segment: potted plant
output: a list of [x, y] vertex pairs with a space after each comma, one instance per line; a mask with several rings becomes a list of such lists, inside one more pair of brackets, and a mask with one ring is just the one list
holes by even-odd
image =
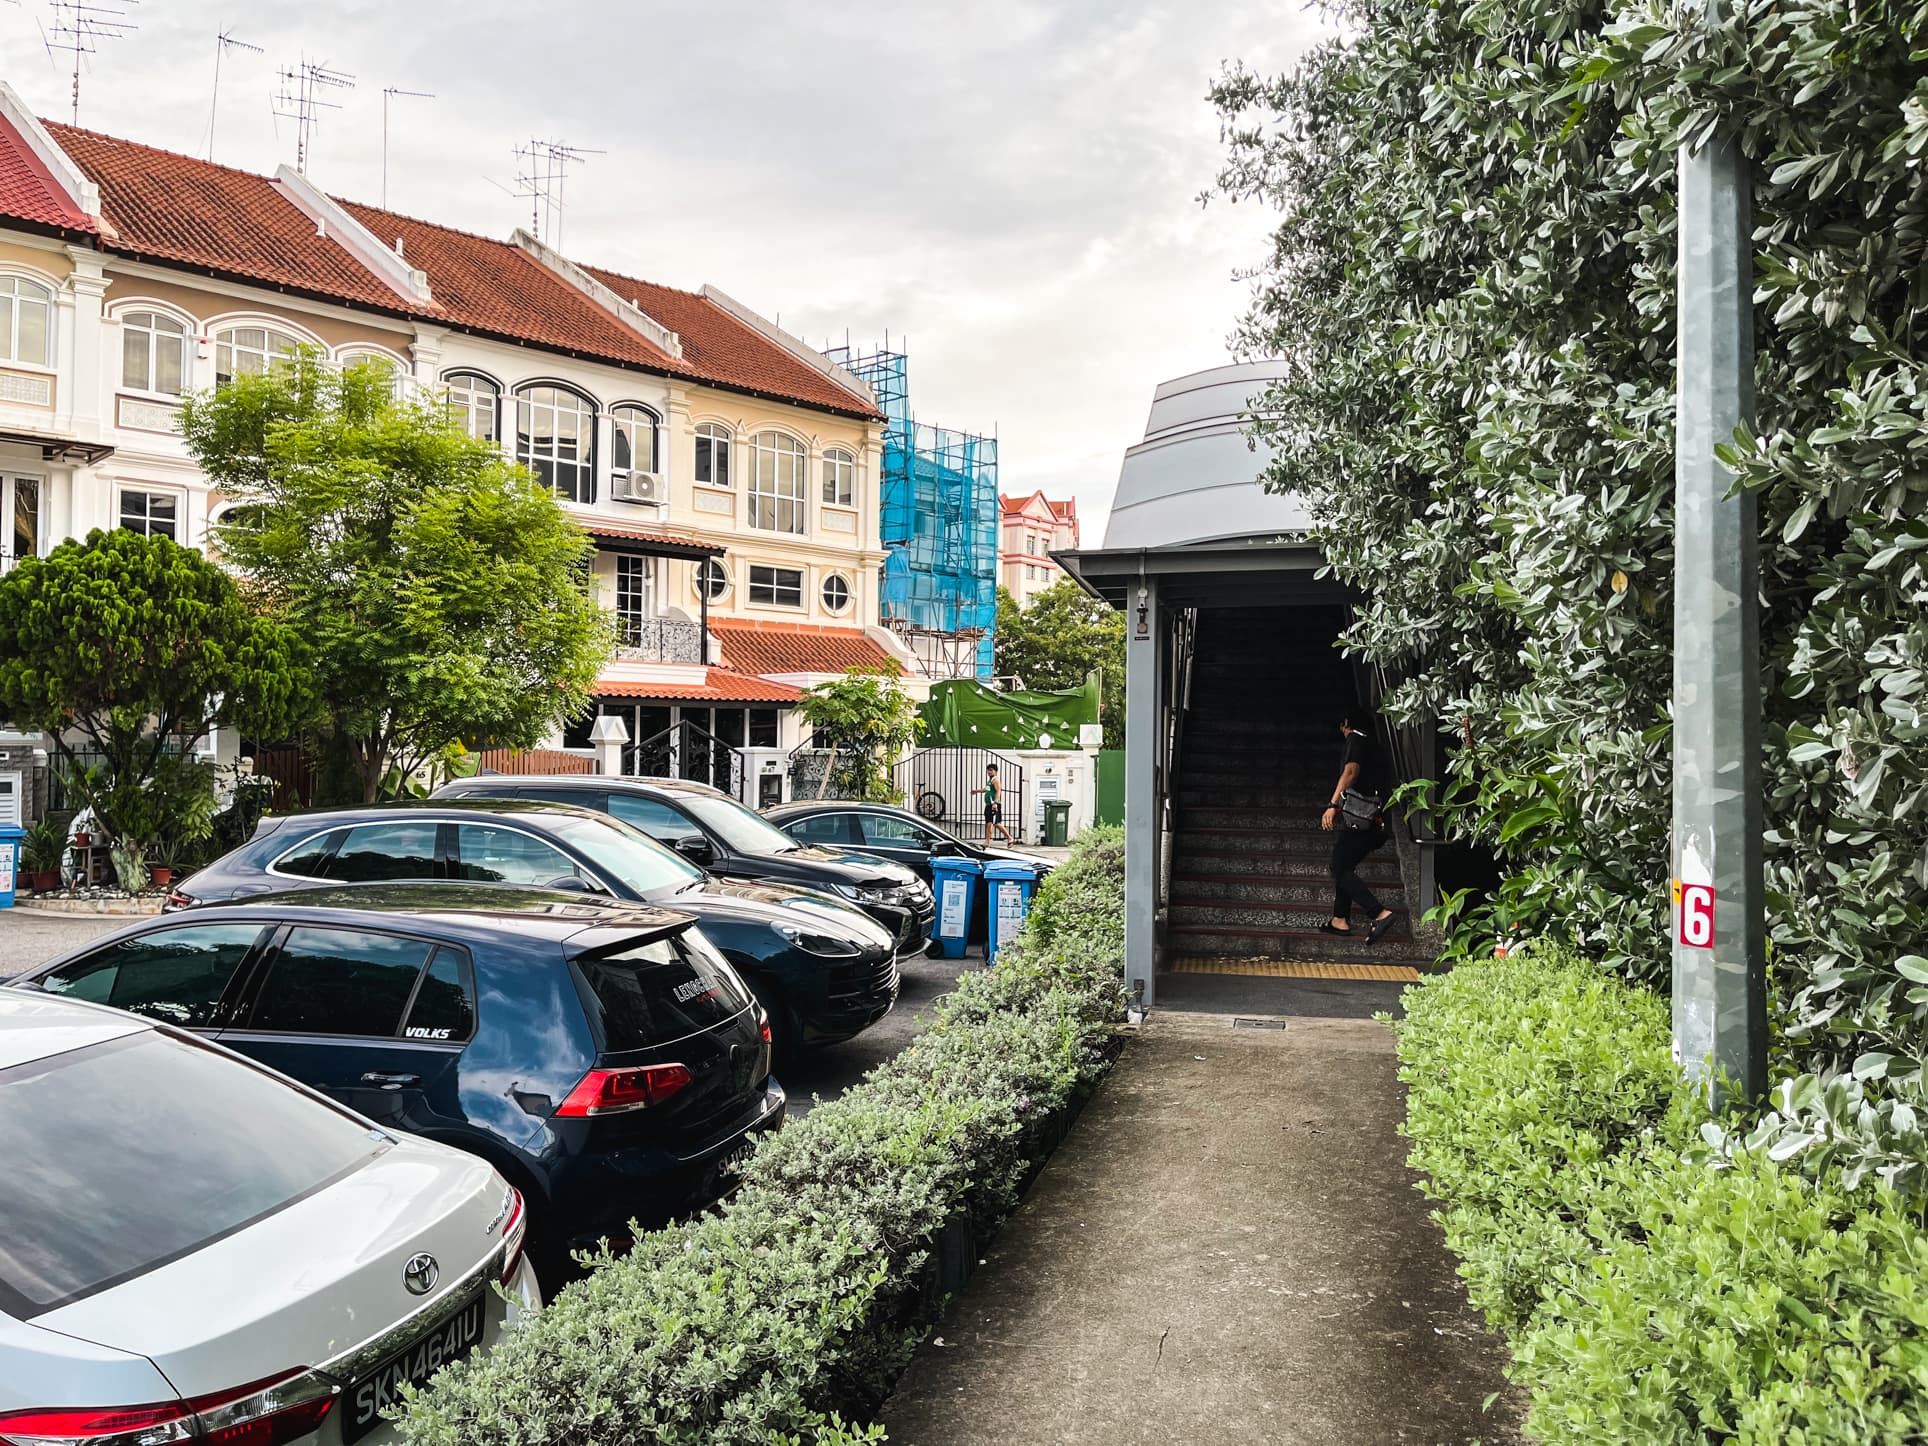
[[47, 817], [27, 829], [21, 842], [22, 869], [31, 888], [38, 892], [47, 892], [58, 888], [61, 866], [66, 847], [66, 831]]

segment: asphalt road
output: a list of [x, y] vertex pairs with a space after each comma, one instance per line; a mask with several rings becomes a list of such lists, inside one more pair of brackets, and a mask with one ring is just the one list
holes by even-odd
[[[806, 1114], [818, 1097], [835, 1098], [878, 1065], [895, 1055], [923, 1030], [931, 1003], [952, 987], [964, 969], [982, 967], [984, 961], [975, 955], [962, 961], [922, 957], [903, 966], [900, 999], [891, 1014], [856, 1039], [810, 1052], [778, 1075], [790, 1096], [791, 1116]], [[12, 909], [0, 911], [0, 977], [8, 976], [55, 957], [129, 922], [128, 918], [62, 915]]]

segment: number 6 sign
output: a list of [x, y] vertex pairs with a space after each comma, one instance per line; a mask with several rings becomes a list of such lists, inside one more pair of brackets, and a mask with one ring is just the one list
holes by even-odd
[[1698, 948], [1711, 948], [1714, 943], [1715, 890], [1711, 885], [1682, 883], [1678, 887], [1678, 942], [1684, 946]]

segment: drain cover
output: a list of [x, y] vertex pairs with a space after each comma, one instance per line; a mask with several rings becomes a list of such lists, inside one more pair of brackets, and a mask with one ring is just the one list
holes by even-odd
[[1235, 1017], [1232, 1022], [1234, 1028], [1266, 1029], [1283, 1030], [1287, 1027], [1283, 1020], [1259, 1018]]

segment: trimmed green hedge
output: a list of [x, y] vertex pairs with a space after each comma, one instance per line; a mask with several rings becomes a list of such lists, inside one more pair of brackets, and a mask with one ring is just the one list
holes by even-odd
[[930, 1324], [943, 1289], [962, 1274], [943, 1267], [1010, 1211], [1029, 1173], [1061, 1134], [1070, 1111], [1107, 1067], [1110, 1026], [1121, 1015], [1123, 847], [1119, 830], [1094, 830], [1041, 888], [1029, 923], [992, 969], [965, 973], [921, 1038], [857, 1087], [762, 1142], [743, 1187], [714, 1214], [643, 1237], [626, 1257], [605, 1259], [495, 1350], [449, 1369], [411, 1400], [400, 1426], [410, 1446], [738, 1446], [883, 1440], [881, 1429], [846, 1427], [836, 1411], [866, 1412], [880, 1400]]
[[1543, 1443], [1919, 1443], [1928, 1431], [1928, 1245], [1920, 1206], [1883, 1186], [1850, 1191], [1831, 1170], [1813, 1178], [1753, 1150], [1724, 1155], [1706, 1147], [1720, 1132], [1671, 1064], [1666, 1002], [1555, 951], [1516, 951], [1507, 958], [1470, 961], [1407, 992], [1407, 1018], [1397, 1026], [1402, 1077], [1410, 1088], [1405, 1132], [1474, 1301], [1511, 1342], [1513, 1379], [1531, 1393], [1528, 1433]]

